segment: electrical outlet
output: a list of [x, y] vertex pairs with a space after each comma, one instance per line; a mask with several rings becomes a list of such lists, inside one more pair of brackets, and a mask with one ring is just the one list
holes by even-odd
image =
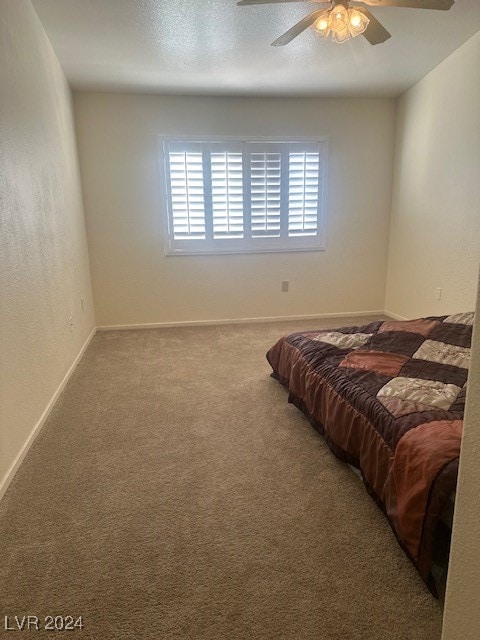
[[442, 299], [442, 288], [438, 287], [436, 289], [435, 298], [438, 302], [439, 301]]
[[281, 284], [281, 291], [284, 292], [288, 292], [289, 290], [289, 281], [282, 281]]

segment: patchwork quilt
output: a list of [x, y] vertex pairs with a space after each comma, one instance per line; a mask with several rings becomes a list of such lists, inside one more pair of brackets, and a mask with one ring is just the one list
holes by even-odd
[[281, 338], [267, 353], [273, 376], [289, 389], [289, 400], [304, 412], [338, 457], [361, 470], [366, 487], [387, 516], [399, 542], [433, 593], [436, 588], [431, 574], [433, 541], [442, 510], [456, 486], [474, 313], [464, 313], [449, 316], [431, 317], [410, 321], [381, 321], [358, 327], [297, 333]]

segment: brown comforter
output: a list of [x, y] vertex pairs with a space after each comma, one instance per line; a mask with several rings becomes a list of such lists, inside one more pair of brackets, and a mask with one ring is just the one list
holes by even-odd
[[461, 438], [473, 319], [473, 312], [446, 317], [433, 317], [410, 321], [375, 322], [366, 326], [297, 333], [282, 338], [266, 353], [275, 377], [290, 390], [289, 400], [304, 412], [338, 457], [360, 469], [367, 489], [386, 514], [400, 543], [433, 593], [435, 588], [431, 574], [433, 541], [440, 514], [456, 484]]

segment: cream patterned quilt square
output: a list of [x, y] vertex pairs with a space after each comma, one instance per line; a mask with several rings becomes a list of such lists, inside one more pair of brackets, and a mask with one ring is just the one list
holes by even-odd
[[475, 316], [474, 312], [469, 312], [465, 313], [460, 313], [449, 316], [445, 318], [443, 322], [448, 323], [468, 325], [473, 326]]
[[458, 386], [451, 384], [446, 384], [436, 381], [414, 378], [396, 377], [387, 383], [378, 391], [377, 395], [378, 399], [395, 397], [401, 400], [444, 410], [448, 410], [455, 401], [461, 390]]
[[371, 338], [372, 334], [355, 333], [351, 334], [346, 334], [339, 332], [326, 332], [316, 336], [313, 340], [331, 344], [340, 349], [356, 349], [365, 344]]
[[445, 364], [468, 369], [470, 361], [470, 349], [433, 340], [425, 340], [418, 350], [413, 354], [412, 358], [425, 360]]

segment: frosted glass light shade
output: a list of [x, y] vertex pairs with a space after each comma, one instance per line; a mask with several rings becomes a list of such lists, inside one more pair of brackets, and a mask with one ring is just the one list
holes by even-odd
[[348, 28], [352, 38], [361, 34], [365, 31], [368, 26], [370, 21], [368, 17], [361, 12], [351, 7], [348, 11]]
[[329, 29], [329, 24], [328, 17], [324, 17], [317, 19], [313, 26], [319, 33], [323, 33]]
[[338, 5], [330, 11], [329, 22], [329, 26], [332, 31], [339, 34], [345, 31], [348, 27], [348, 23], [349, 19], [347, 9], [342, 5]]

